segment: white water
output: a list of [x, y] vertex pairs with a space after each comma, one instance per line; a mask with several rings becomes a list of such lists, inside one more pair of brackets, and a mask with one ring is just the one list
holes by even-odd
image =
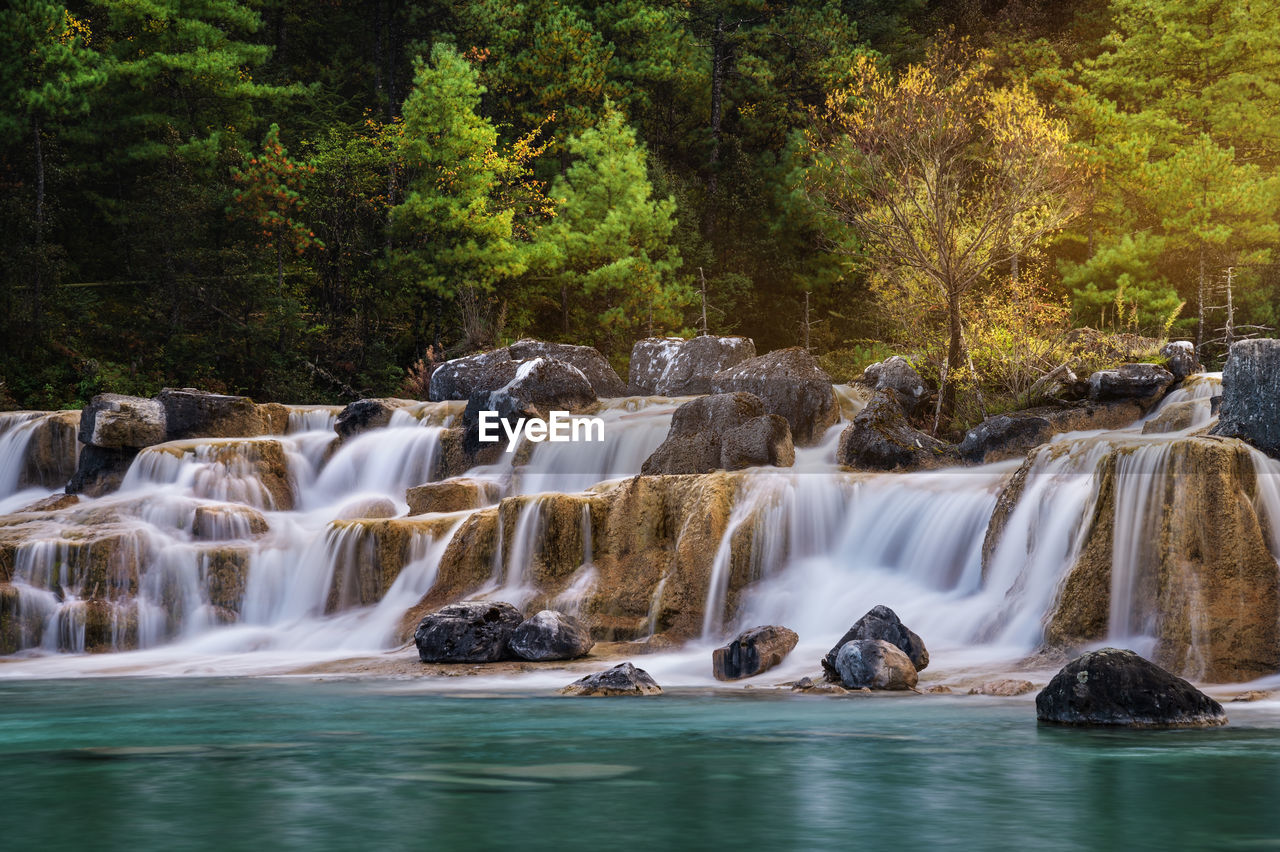
[[[1141, 436], [1142, 423], [1114, 432], [1062, 436], [1036, 452], [1022, 492], [983, 571], [983, 543], [996, 501], [1018, 463], [913, 474], [846, 474], [833, 464], [842, 421], [816, 446], [799, 450], [793, 469], [750, 471], [714, 560], [701, 642], [678, 654], [646, 659], [646, 667], [686, 682], [706, 681], [706, 649], [745, 627], [766, 622], [795, 626], [803, 639], [789, 666], [803, 672], [860, 614], [879, 602], [892, 607], [928, 642], [935, 661], [1010, 660], [1036, 649], [1058, 587], [1082, 546], [1095, 503], [1098, 465], [1114, 447], [1128, 446], [1116, 501], [1118, 518], [1111, 629], [1117, 639], [1143, 636], [1150, 614], [1139, 597], [1147, 535], [1161, 508], [1151, 490], [1162, 486], [1162, 463], [1171, 442], [1205, 426], [1217, 375], [1190, 382], [1163, 404], [1203, 402], [1205, 414], [1180, 433]], [[254, 473], [252, 441], [188, 441], [152, 448], [139, 456], [118, 494], [83, 503], [34, 544], [14, 578], [24, 610], [40, 628], [27, 644], [47, 652], [83, 650], [82, 593], [63, 534], [85, 523], [75, 512], [112, 509], [138, 539], [136, 593], [121, 596], [121, 624], [132, 614], [141, 651], [109, 657], [39, 658], [0, 665], [0, 675], [141, 668], [172, 672], [177, 660], [190, 660], [192, 671], [270, 670], [343, 655], [390, 650], [403, 614], [430, 590], [452, 530], [436, 538], [425, 532], [412, 532], [406, 565], [376, 604], [329, 600], [337, 575], [370, 558], [371, 538], [359, 521], [336, 521], [352, 504], [389, 500], [403, 514], [405, 488], [425, 482], [436, 472], [442, 429], [457, 419], [460, 404], [421, 404], [396, 411], [388, 427], [353, 437], [331, 455], [333, 407], [293, 407], [289, 435], [271, 438], [284, 448], [295, 508], [283, 512]], [[664, 437], [679, 399], [633, 398], [602, 403], [607, 440], [599, 444], [538, 444], [528, 449], [526, 465], [512, 466], [519, 452], [469, 474], [502, 482], [508, 495], [527, 494], [484, 593], [522, 606], [537, 593], [529, 573], [542, 545], [544, 493], [578, 491], [603, 481], [634, 474]], [[248, 554], [238, 624], [228, 625], [209, 597], [210, 554], [228, 547]], [[590, 514], [583, 512], [583, 562], [554, 606], [576, 612], [599, 578], [592, 560]], [[751, 534], [750, 584], [732, 612], [727, 605], [733, 536]], [[1280, 520], [1280, 476], [1260, 476], [1259, 510], [1272, 524]], [[248, 515], [227, 506], [253, 507], [263, 513], [270, 530], [254, 536]], [[861, 408], [858, 396], [841, 388], [839, 396], [846, 418]], [[666, 577], [655, 588], [649, 630], [655, 629]], [[1259, 473], [1280, 474], [1280, 464], [1258, 455]], [[1280, 534], [1272, 533], [1272, 546], [1280, 555]]]

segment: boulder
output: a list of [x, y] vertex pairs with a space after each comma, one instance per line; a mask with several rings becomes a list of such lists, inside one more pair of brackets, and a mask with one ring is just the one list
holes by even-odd
[[734, 470], [757, 465], [789, 466], [795, 461], [788, 423], [779, 416], [766, 414], [764, 402], [750, 393], [727, 393], [697, 398], [682, 405], [675, 411], [667, 438], [644, 462], [641, 472], [647, 475], [704, 473], [719, 469]]
[[64, 487], [75, 472], [77, 465], [77, 456], [80, 446], [77, 439], [81, 415], [78, 411], [68, 410], [45, 414], [29, 426], [31, 433], [25, 452], [25, 463], [17, 481], [20, 487], [35, 486], [51, 489]]
[[667, 337], [639, 339], [633, 346], [629, 361], [628, 390], [629, 395], [655, 395], [660, 381], [677, 353], [686, 341], [684, 338]]
[[1156, 402], [1155, 398], [1137, 400], [1127, 399], [1102, 402], [1081, 401], [1077, 403], [1050, 405], [989, 417], [967, 432], [957, 448], [964, 461], [974, 464], [988, 463], [1025, 456], [1035, 447], [1047, 442], [1055, 435], [1067, 432], [1102, 429], [1118, 429], [1132, 424], [1146, 414]]
[[130, 449], [135, 450], [165, 442], [167, 434], [165, 408], [156, 400], [107, 393], [95, 396], [80, 414], [79, 441], [84, 444], [114, 450]]
[[480, 443], [479, 438], [479, 418], [482, 411], [494, 411], [501, 419], [513, 424], [530, 417], [547, 417], [551, 411], [580, 411], [596, 401], [591, 385], [577, 368], [564, 362], [542, 357], [528, 360], [500, 363], [491, 368], [505, 375], [510, 369], [510, 379], [493, 390], [477, 390], [472, 393], [463, 414], [463, 423], [465, 428], [464, 449], [474, 460], [487, 449], [501, 452], [506, 446], [505, 434], [499, 426], [499, 441], [492, 443]]
[[837, 679], [836, 659], [841, 648], [847, 643], [854, 640], [884, 640], [894, 645], [906, 654], [918, 672], [928, 667], [929, 655], [920, 637], [904, 625], [892, 609], [878, 604], [861, 617], [839, 640], [822, 660], [822, 666], [829, 680]]
[[1213, 434], [1243, 439], [1271, 456], [1280, 457], [1280, 340], [1261, 339], [1235, 342], [1231, 347], [1224, 367], [1222, 383], [1223, 390], [1219, 413], [1219, 422]]
[[509, 642], [514, 632], [524, 619], [520, 611], [509, 603], [485, 601], [467, 601], [449, 605], [423, 618], [413, 637], [423, 663], [479, 663], [500, 661], [507, 656]]
[[1028, 693], [1034, 689], [1034, 684], [1030, 681], [1018, 679], [1000, 679], [1002, 680], [989, 681], [972, 688], [968, 691], [968, 695], [982, 695], [1004, 697], [1012, 697]]
[[805, 446], [818, 442], [829, 428], [839, 420], [839, 411], [830, 376], [821, 369], [811, 354], [803, 348], [795, 347], [774, 351], [762, 356], [743, 361], [716, 374], [711, 381], [711, 393], [748, 392], [763, 400], [767, 413], [783, 416], [790, 426], [792, 438], [796, 445]]
[[624, 662], [604, 671], [584, 677], [561, 689], [560, 694], [580, 696], [658, 695], [663, 691], [649, 674], [628, 662]]
[[672, 338], [649, 338], [637, 341], [632, 350], [629, 371], [628, 392], [633, 395], [685, 396], [711, 393], [711, 378], [722, 370], [755, 356], [754, 344], [749, 338], [705, 336], [690, 339]]
[[516, 361], [540, 357], [546, 357], [569, 364], [578, 369], [591, 385], [593, 393], [598, 397], [619, 397], [627, 395], [627, 386], [602, 354], [592, 347], [539, 341], [524, 338], [508, 347], [509, 356]]
[[1142, 434], [1164, 434], [1182, 431], [1193, 427], [1198, 423], [1207, 423], [1211, 418], [1211, 405], [1208, 399], [1199, 399], [1176, 402], [1166, 402], [1157, 415], [1143, 424]]
[[777, 666], [793, 650], [798, 642], [798, 635], [790, 629], [779, 626], [760, 626], [743, 632], [725, 646], [714, 650], [712, 654], [713, 677], [721, 681], [733, 680], [755, 676]]
[[575, 617], [551, 610], [543, 610], [523, 622], [516, 628], [509, 641], [508, 648], [514, 656], [524, 660], [537, 661], [569, 660], [586, 655], [594, 645], [587, 627]]
[[475, 509], [498, 502], [502, 494], [501, 488], [497, 483], [487, 480], [460, 477], [425, 484], [408, 489], [406, 493], [410, 516], [428, 513], [447, 513]]
[[55, 512], [78, 504], [82, 501], [77, 495], [64, 493], [51, 495], [21, 507], [14, 513], [36, 513]]
[[388, 426], [395, 411], [415, 403], [409, 400], [386, 398], [360, 399], [347, 405], [339, 414], [335, 422], [335, 431], [343, 440], [372, 429], [383, 428]]
[[911, 414], [924, 400], [927, 394], [927, 390], [919, 374], [903, 356], [893, 356], [883, 361], [870, 365], [864, 370], [860, 382], [877, 390], [890, 391], [907, 414]]
[[822, 694], [841, 695], [848, 694], [848, 690], [837, 684], [822, 680], [815, 682], [809, 677], [803, 677], [791, 684], [791, 691], [807, 694]]
[[1174, 382], [1174, 376], [1169, 371], [1155, 364], [1134, 363], [1121, 365], [1114, 369], [1095, 372], [1089, 378], [1089, 399], [1096, 401], [1102, 401], [1124, 399], [1145, 399], [1159, 396]]
[[342, 506], [333, 520], [385, 519], [394, 517], [399, 513], [393, 501], [387, 498], [377, 497], [370, 497], [356, 500]]
[[918, 681], [918, 674], [910, 659], [896, 646], [886, 641], [875, 639], [855, 639], [844, 644], [835, 658], [835, 664], [841, 685], [848, 689], [899, 690], [913, 689]]
[[877, 390], [865, 407], [841, 434], [837, 451], [837, 460], [840, 464], [862, 470], [928, 469], [957, 463], [960, 457], [956, 447], [932, 437], [914, 428], [909, 424], [901, 407], [889, 392]]
[[252, 400], [248, 397], [210, 393], [189, 388], [166, 388], [154, 398], [165, 409], [166, 441], [202, 437], [228, 438], [237, 437], [252, 437], [269, 433], [270, 427]]
[[83, 447], [79, 455], [76, 471], [65, 487], [66, 494], [82, 494], [89, 497], [98, 497], [118, 489], [133, 461], [139, 453], [139, 449], [130, 447], [106, 448], [91, 444]]
[[1084, 655], [1065, 665], [1036, 697], [1037, 718], [1042, 722], [1064, 725], [1151, 728], [1207, 727], [1226, 724], [1227, 719], [1221, 705], [1185, 681], [1128, 650], [1105, 648]]
[[1181, 381], [1193, 374], [1203, 372], [1203, 367], [1198, 360], [1194, 345], [1191, 341], [1171, 341], [1165, 344], [1160, 350], [1161, 357], [1165, 359], [1165, 365], [1176, 381]]
[[454, 359], [439, 365], [432, 373], [429, 385], [429, 401], [466, 400], [477, 390], [491, 390], [500, 385], [485, 386], [494, 379], [489, 374], [495, 365], [512, 361], [509, 352], [504, 348]]

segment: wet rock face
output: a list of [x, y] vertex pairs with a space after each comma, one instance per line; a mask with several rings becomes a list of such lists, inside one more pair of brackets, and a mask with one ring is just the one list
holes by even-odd
[[956, 463], [960, 458], [955, 446], [932, 437], [912, 427], [895, 399], [887, 391], [877, 391], [867, 405], [841, 434], [837, 452], [837, 462], [859, 470], [927, 469]]
[[1267, 339], [1242, 341], [1232, 344], [1223, 372], [1223, 392], [1219, 413], [1220, 419], [1214, 434], [1244, 439], [1272, 457], [1280, 457], [1280, 340]]
[[394, 412], [411, 404], [410, 400], [379, 398], [358, 400], [346, 406], [339, 414], [335, 422], [335, 430], [341, 438], [346, 439], [369, 430], [388, 426]]
[[846, 643], [856, 640], [882, 640], [894, 645], [904, 653], [918, 672], [928, 667], [929, 655], [920, 637], [904, 625], [894, 611], [887, 606], [877, 605], [860, 618], [840, 639], [822, 660], [822, 665], [829, 679], [834, 680], [837, 675], [836, 661], [840, 650]]
[[810, 445], [820, 440], [828, 428], [839, 420], [839, 411], [829, 375], [822, 370], [809, 352], [798, 346], [776, 351], [744, 361], [715, 375], [711, 383], [712, 393], [748, 392], [763, 400], [767, 413], [780, 415], [788, 421], [793, 441], [800, 446]]
[[508, 347], [509, 356], [515, 361], [544, 357], [567, 363], [581, 372], [590, 385], [596, 397], [618, 397], [627, 395], [627, 386], [600, 352], [591, 347], [524, 339], [517, 342]]
[[779, 416], [766, 414], [764, 403], [756, 396], [746, 393], [727, 393], [698, 398], [680, 406], [674, 414], [667, 438], [642, 465], [642, 473], [647, 475], [707, 473], [718, 469], [735, 470], [758, 465], [790, 466], [795, 460], [788, 422]]
[[682, 396], [713, 393], [712, 380], [717, 373], [755, 356], [755, 344], [747, 337], [732, 337], [701, 336], [686, 340], [675, 338], [651, 338], [639, 341], [633, 347], [629, 372], [628, 392], [634, 395]]
[[870, 365], [863, 372], [861, 382], [876, 389], [891, 392], [906, 413], [911, 414], [924, 401], [927, 391], [922, 379], [917, 372], [903, 356], [893, 356], [883, 361]]
[[1096, 401], [1102, 401], [1137, 398], [1141, 399], [1155, 397], [1163, 393], [1174, 381], [1174, 375], [1159, 365], [1137, 363], [1120, 365], [1117, 369], [1098, 371], [1089, 377], [1089, 399]]
[[509, 642], [509, 650], [517, 658], [530, 661], [545, 661], [568, 660], [586, 655], [594, 645], [587, 627], [574, 617], [553, 610], [543, 610], [521, 623], [515, 630]]
[[117, 490], [122, 482], [129, 467], [140, 450], [136, 448], [105, 448], [94, 445], [85, 445], [80, 452], [77, 469], [65, 487], [66, 494], [81, 494], [91, 497], [97, 497]]
[[166, 388], [154, 398], [165, 409], [166, 441], [200, 437], [250, 437], [270, 432], [253, 401], [248, 397], [209, 393], [189, 388]]
[[421, 662], [432, 663], [496, 662], [506, 658], [508, 644], [514, 632], [524, 619], [520, 611], [510, 604], [502, 602], [469, 601], [449, 605], [434, 613], [423, 618], [415, 632], [414, 639]]
[[914, 688], [918, 681], [918, 674], [910, 659], [896, 646], [883, 640], [865, 639], [855, 639], [843, 645], [836, 657], [835, 664], [841, 685], [848, 689], [905, 690]]
[[712, 656], [713, 676], [718, 680], [725, 681], [751, 677], [764, 672], [779, 664], [795, 647], [798, 642], [798, 635], [788, 628], [779, 626], [762, 626], [746, 630], [725, 646], [714, 650]]
[[1150, 728], [1207, 727], [1225, 724], [1227, 719], [1221, 705], [1185, 681], [1128, 650], [1107, 648], [1086, 654], [1067, 664], [1036, 697], [1037, 718], [1042, 722], [1066, 725]]
[[654, 695], [661, 694], [662, 690], [649, 674], [642, 669], [637, 668], [629, 662], [624, 662], [607, 670], [584, 677], [560, 690], [561, 694], [580, 696], [615, 696]]
[[164, 442], [167, 434], [165, 408], [156, 400], [107, 393], [95, 396], [80, 414], [79, 441], [84, 444], [107, 449], [139, 449]]
[[1193, 343], [1184, 341], [1170, 341], [1161, 348], [1160, 355], [1166, 360], [1166, 367], [1173, 376], [1176, 381], [1181, 381], [1191, 375], [1203, 371], [1203, 367], [1198, 360]]
[[409, 505], [409, 516], [429, 513], [447, 513], [474, 509], [498, 502], [501, 497], [501, 489], [497, 483], [490, 481], [463, 477], [443, 480], [407, 489], [406, 500]]
[[622, 396], [626, 394], [626, 386], [604, 357], [595, 348], [524, 339], [510, 346], [449, 361], [439, 366], [432, 374], [429, 389], [430, 401], [469, 400], [474, 393], [495, 391], [507, 384], [515, 375], [520, 362], [541, 358], [570, 366], [581, 374], [589, 387], [591, 398]]

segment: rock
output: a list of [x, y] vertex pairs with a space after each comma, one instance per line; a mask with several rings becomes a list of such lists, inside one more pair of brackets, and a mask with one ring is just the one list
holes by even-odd
[[80, 446], [77, 439], [81, 415], [79, 411], [68, 410], [45, 414], [30, 426], [31, 434], [26, 446], [24, 466], [18, 481], [19, 487], [37, 486], [50, 489], [63, 488], [75, 472], [77, 465], [77, 456]]
[[798, 642], [798, 634], [782, 626], [762, 626], [749, 629], [740, 634], [726, 646], [715, 649], [712, 654], [712, 669], [716, 680], [725, 681], [755, 676], [777, 666], [793, 650]]
[[754, 342], [744, 337], [720, 337], [704, 335], [686, 340], [674, 338], [652, 338], [640, 341], [633, 346], [628, 391], [634, 395], [682, 396], [713, 393], [712, 380], [717, 373], [755, 356]]
[[491, 390], [501, 385], [486, 386], [486, 382], [494, 381], [490, 371], [494, 366], [512, 360], [508, 351], [504, 348], [454, 359], [439, 365], [432, 373], [429, 385], [429, 397], [430, 401], [465, 400], [476, 390]]
[[891, 392], [906, 414], [912, 414], [926, 396], [927, 390], [919, 374], [903, 356], [893, 356], [883, 361], [870, 365], [863, 372], [860, 382], [878, 390]]
[[791, 691], [809, 694], [828, 694], [841, 695], [848, 694], [848, 690], [837, 684], [823, 681], [815, 682], [810, 677], [803, 677], [792, 684]]
[[474, 509], [496, 503], [501, 499], [502, 491], [498, 483], [486, 480], [458, 477], [413, 487], [407, 490], [406, 495], [410, 516], [428, 513], [447, 513]]
[[166, 441], [165, 409], [157, 400], [107, 393], [95, 396], [81, 414], [79, 430], [79, 441], [84, 444], [113, 450], [128, 449], [136, 450]]
[[1203, 368], [1198, 359], [1194, 346], [1191, 341], [1169, 341], [1160, 350], [1160, 354], [1165, 360], [1165, 365], [1176, 381], [1181, 381], [1193, 374], [1202, 372]]
[[496, 427], [500, 439], [486, 444], [479, 441], [479, 418], [482, 411], [493, 411], [503, 420], [513, 424], [528, 418], [538, 417], [547, 418], [552, 411], [578, 412], [597, 401], [591, 385], [577, 368], [567, 363], [543, 357], [528, 360], [497, 363], [491, 368], [511, 377], [494, 390], [476, 390], [470, 396], [462, 418], [466, 431], [463, 445], [467, 454], [476, 462], [483, 462], [485, 451], [501, 454], [508, 443], [501, 425]]
[[800, 447], [818, 442], [829, 428], [839, 420], [839, 411], [830, 376], [823, 371], [809, 352], [799, 346], [775, 351], [744, 361], [715, 374], [711, 382], [711, 393], [747, 392], [758, 396], [764, 403], [766, 412], [784, 417], [790, 425], [792, 440]]
[[189, 388], [166, 388], [154, 398], [164, 407], [166, 427], [166, 441], [202, 437], [227, 438], [252, 437], [269, 433], [271, 429], [252, 400], [247, 397], [211, 393]]
[[894, 611], [887, 606], [877, 605], [861, 617], [839, 640], [822, 660], [822, 666], [829, 680], [835, 680], [838, 676], [836, 661], [840, 649], [847, 643], [854, 640], [884, 640], [894, 645], [906, 654], [918, 672], [928, 667], [929, 655], [920, 637], [904, 625]]
[[508, 648], [514, 656], [524, 660], [537, 661], [568, 660], [586, 655], [594, 645], [588, 630], [577, 618], [553, 610], [543, 610], [519, 624], [510, 638]]
[[1243, 702], [1251, 702], [1269, 699], [1274, 693], [1264, 690], [1249, 690], [1232, 698], [1232, 703]]
[[955, 446], [934, 438], [910, 426], [901, 408], [892, 395], [885, 391], [877, 391], [868, 403], [841, 434], [837, 451], [837, 461], [841, 464], [860, 470], [928, 469], [958, 463], [960, 456]]
[[619, 397], [627, 395], [627, 386], [600, 352], [591, 347], [523, 339], [508, 347], [509, 356], [516, 361], [540, 357], [546, 357], [569, 364], [578, 369], [590, 383], [593, 393], [598, 397]]
[[1186, 430], [1200, 422], [1207, 422], [1211, 417], [1210, 411], [1211, 407], [1209, 400], [1201, 399], [1169, 403], [1165, 403], [1159, 413], [1150, 420], [1143, 424], [1142, 434], [1164, 434]]
[[[1131, 603], [1126, 617], [1155, 640], [1152, 661], [1176, 674], [1210, 682], [1243, 682], [1274, 674], [1280, 667], [1280, 590], [1275, 559], [1268, 544], [1269, 532], [1256, 507], [1260, 485], [1252, 451], [1243, 443], [1211, 437], [1189, 437], [1163, 443], [1158, 475], [1136, 474], [1124, 465], [1128, 451], [1121, 446], [1098, 461], [1094, 514], [1084, 519], [1083, 546], [1060, 587], [1044, 629], [1047, 647], [1069, 651], [1105, 640], [1111, 632], [1112, 574], [1117, 549], [1134, 536], [1151, 544], [1133, 555]], [[1139, 530], [1116, 531], [1118, 500], [1131, 505], [1140, 498], [1161, 509]]]
[[55, 494], [39, 500], [18, 509], [16, 513], [32, 513], [53, 512], [79, 504], [81, 500], [76, 494]]
[[386, 398], [360, 399], [347, 405], [339, 414], [335, 422], [335, 430], [341, 438], [346, 439], [372, 429], [383, 428], [388, 426], [395, 411], [415, 403], [409, 400]]
[[968, 695], [983, 695], [1005, 697], [1011, 697], [1028, 693], [1034, 689], [1034, 684], [1027, 680], [1011, 679], [1004, 679], [985, 682], [976, 687], [972, 688], [968, 691]]
[[1130, 425], [1149, 412], [1158, 400], [1153, 398], [1136, 400], [1131, 399], [1102, 402], [1083, 402], [1033, 408], [1017, 412], [989, 417], [968, 432], [957, 448], [962, 459], [973, 464], [982, 464], [1026, 456], [1035, 447], [1047, 442], [1055, 435], [1068, 432], [1104, 429], [1118, 429]]
[[1221, 706], [1189, 683], [1128, 650], [1106, 648], [1083, 655], [1062, 668], [1036, 697], [1037, 718], [1042, 722], [1064, 725], [1150, 728], [1207, 727], [1225, 724], [1227, 719]]
[[917, 671], [908, 657], [896, 646], [885, 641], [876, 639], [855, 639], [844, 644], [835, 658], [835, 664], [841, 685], [848, 689], [906, 690], [915, 688], [918, 681]]
[[65, 487], [66, 494], [82, 494], [89, 497], [98, 497], [118, 489], [129, 467], [140, 451], [133, 447], [106, 448], [91, 444], [83, 447], [79, 455], [77, 469]]
[[1260, 339], [1235, 342], [1231, 347], [1223, 371], [1222, 386], [1223, 390], [1218, 423], [1213, 434], [1244, 439], [1272, 457], [1280, 457], [1280, 340]]
[[580, 696], [658, 695], [662, 692], [661, 688], [644, 670], [636, 668], [629, 662], [625, 662], [604, 671], [587, 676], [561, 689], [560, 694]]
[[1174, 375], [1158, 365], [1139, 363], [1121, 365], [1117, 369], [1094, 372], [1089, 378], [1089, 399], [1096, 401], [1136, 398], [1149, 398], [1161, 395], [1174, 381]]
[[514, 632], [523, 620], [522, 614], [512, 605], [504, 602], [469, 601], [447, 605], [437, 612], [423, 618], [413, 637], [423, 663], [498, 662], [506, 657], [509, 642]]
[[374, 497], [359, 499], [343, 506], [338, 512], [334, 520], [382, 519], [395, 517], [398, 513], [395, 504], [390, 499]]
[[225, 505], [203, 505], [196, 508], [194, 515], [192, 534], [195, 539], [205, 541], [222, 541], [248, 538], [268, 532], [268, 525], [264, 516], [258, 511], [250, 507], [234, 504]]
[[706, 473], [718, 469], [731, 470], [760, 465], [790, 466], [795, 460], [788, 424], [783, 418], [766, 414], [764, 402], [750, 393], [731, 393], [702, 397], [683, 404], [674, 412], [667, 439], [643, 462], [642, 471], [645, 475]]
[[953, 690], [949, 687], [945, 685], [935, 685], [928, 687], [923, 691], [927, 694], [952, 694]]
[[629, 395], [656, 395], [659, 382], [686, 339], [669, 337], [667, 338], [647, 338], [636, 341], [632, 349], [629, 362], [628, 391]]

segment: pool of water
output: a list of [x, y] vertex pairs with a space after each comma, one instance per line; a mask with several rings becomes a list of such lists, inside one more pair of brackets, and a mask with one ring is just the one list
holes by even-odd
[[0, 849], [24, 849], [663, 849], [667, 848], [904, 849], [1256, 848], [1280, 844], [1280, 705], [1232, 705], [1230, 727], [1202, 731], [1110, 732], [1039, 727], [1030, 701], [935, 697], [854, 697], [687, 693], [640, 699], [576, 699], [508, 694], [443, 695], [394, 681], [322, 682], [307, 679], [136, 679], [0, 682]]

